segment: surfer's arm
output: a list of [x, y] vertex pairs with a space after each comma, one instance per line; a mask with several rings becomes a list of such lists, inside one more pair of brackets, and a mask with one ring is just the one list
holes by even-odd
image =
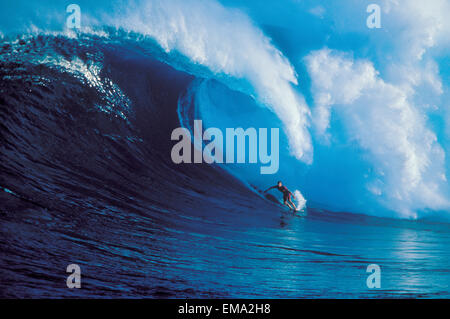
[[266, 190], [265, 189], [264, 193], [268, 191], [277, 187], [278, 186], [274, 186], [270, 187]]
[[294, 194], [293, 192], [292, 194], [292, 192], [288, 190], [288, 191], [293, 198], [296, 198]]

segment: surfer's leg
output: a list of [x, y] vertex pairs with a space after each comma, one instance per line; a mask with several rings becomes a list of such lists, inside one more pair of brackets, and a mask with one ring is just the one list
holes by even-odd
[[293, 209], [291, 205], [290, 205], [288, 201], [284, 201], [284, 204], [290, 208], [291, 209]]
[[296, 210], [297, 210], [297, 209], [291, 198], [291, 196], [289, 196], [289, 201], [292, 205], [294, 208], [292, 209]]
[[285, 193], [283, 195], [283, 200], [285, 205], [286, 205], [291, 209], [293, 209], [289, 202], [290, 200], [290, 198], [289, 194]]
[[286, 204], [294, 211], [296, 211], [296, 207], [292, 200], [292, 197], [290, 193], [285, 193], [283, 198], [285, 203]]

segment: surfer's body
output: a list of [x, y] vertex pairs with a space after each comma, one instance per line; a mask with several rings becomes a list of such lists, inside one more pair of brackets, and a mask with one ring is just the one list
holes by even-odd
[[275, 188], [281, 192], [283, 193], [283, 200], [284, 204], [288, 206], [291, 209], [295, 210], [297, 209], [295, 205], [292, 200], [292, 197], [296, 198], [295, 197], [292, 192], [291, 192], [286, 188], [288, 187], [283, 186], [281, 181], [278, 181], [277, 185], [271, 187], [264, 191], [265, 192]]

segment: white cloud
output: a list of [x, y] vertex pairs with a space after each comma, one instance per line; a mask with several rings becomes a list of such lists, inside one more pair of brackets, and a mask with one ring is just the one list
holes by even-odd
[[386, 30], [393, 36], [389, 39], [393, 48], [389, 55], [392, 59], [387, 65], [385, 73], [387, 78], [390, 82], [400, 86], [405, 90], [409, 90], [410, 95], [416, 94], [418, 107], [435, 107], [434, 102], [444, 91], [437, 64], [433, 59], [433, 53], [450, 46], [450, 20], [447, 16], [450, 12], [450, 1], [446, 0], [412, 1], [384, 0], [383, 7], [386, 13], [384, 18]]
[[324, 7], [319, 5], [320, 6], [316, 6], [310, 9], [309, 12], [310, 13], [322, 19], [323, 19], [326, 11]]
[[416, 59], [421, 59], [427, 50], [435, 46], [440, 45], [446, 46], [450, 44], [450, 21], [449, 17], [450, 11], [450, 1], [446, 0], [433, 0], [421, 1], [399, 0], [384, 0], [383, 5], [386, 16], [384, 20], [386, 23], [386, 27], [395, 37], [394, 45], [396, 46], [397, 52], [401, 52], [401, 57], [409, 61]]
[[308, 70], [312, 80], [312, 88], [316, 105], [314, 111], [314, 122], [318, 134], [323, 136], [333, 131], [329, 126], [331, 112], [339, 114], [352, 140], [357, 141], [362, 148], [368, 152], [370, 161], [375, 168], [375, 174], [366, 187], [391, 209], [401, 212], [405, 216], [414, 217], [416, 211], [429, 208], [436, 209], [449, 208], [449, 202], [446, 198], [443, 188], [446, 184], [444, 166], [444, 153], [434, 133], [426, 127], [426, 116], [410, 101], [411, 91], [407, 88], [390, 84], [381, 79], [371, 62], [363, 60], [355, 60], [340, 52], [325, 49], [311, 53], [306, 59]]

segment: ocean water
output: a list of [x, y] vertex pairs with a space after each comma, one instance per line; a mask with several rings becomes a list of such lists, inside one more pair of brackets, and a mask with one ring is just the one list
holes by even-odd
[[[360, 176], [370, 168], [364, 148], [349, 143], [316, 147], [314, 158], [309, 157], [316, 139], [306, 134], [308, 125], [303, 122], [308, 110], [294, 86], [298, 84], [295, 73], [275, 37], [282, 29], [272, 30], [273, 44], [241, 11], [230, 11], [215, 2], [193, 2], [188, 8], [176, 1], [152, 6], [153, 21], [142, 25], [145, 10], [124, 16], [118, 26], [103, 25], [88, 30], [59, 32], [39, 31], [3, 34], [0, 49], [0, 298], [77, 297], [184, 298], [449, 298], [450, 228], [445, 209], [394, 202], [388, 195], [377, 201], [364, 188]], [[259, 165], [174, 164], [169, 156], [174, 142], [170, 140], [171, 131], [181, 125], [189, 129], [195, 119], [203, 119], [205, 127], [281, 127], [280, 172], [273, 176], [259, 175]], [[275, 191], [265, 196], [260, 191], [274, 184], [279, 178], [306, 198], [306, 209], [294, 214], [281, 207], [280, 195]], [[168, 20], [165, 10], [202, 18], [206, 9], [212, 18], [178, 29], [155, 13], [159, 13]], [[66, 268], [70, 263], [81, 266], [82, 289], [68, 289]], [[367, 267], [372, 264], [380, 265], [381, 288], [369, 289]], [[234, 37], [230, 48], [226, 35], [233, 26], [244, 32]], [[253, 57], [242, 60], [242, 52], [230, 52], [225, 64], [220, 53], [241, 49]], [[236, 22], [225, 27], [216, 26], [217, 19]], [[208, 44], [203, 51], [196, 47], [200, 38]]]

